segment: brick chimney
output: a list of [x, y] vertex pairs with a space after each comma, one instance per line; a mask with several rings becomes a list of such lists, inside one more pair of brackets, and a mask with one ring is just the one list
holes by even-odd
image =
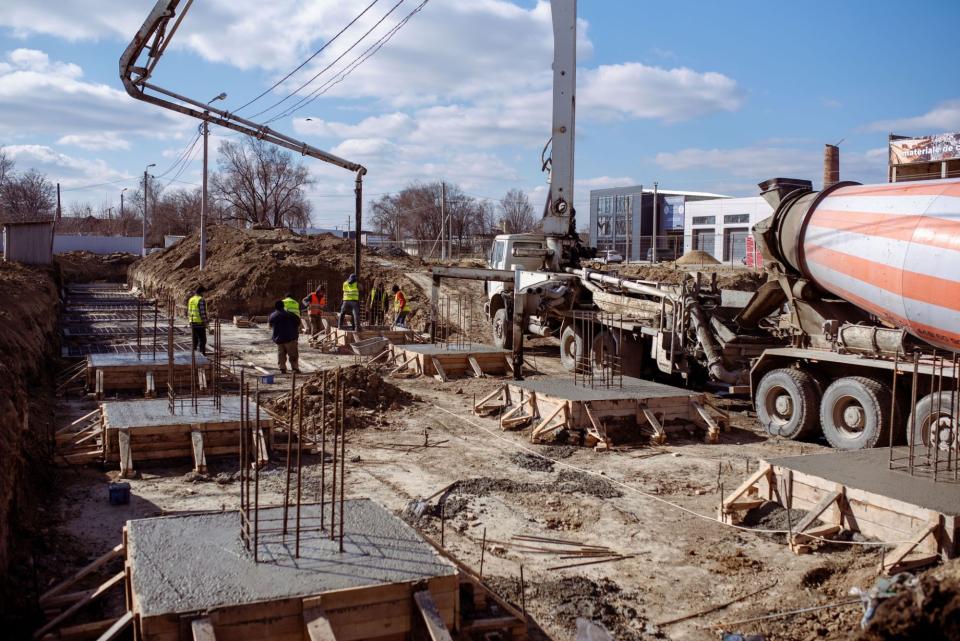
[[835, 145], [826, 144], [824, 149], [823, 170], [823, 188], [825, 189], [839, 182], [840, 178], [839, 163], [840, 163], [839, 154], [839, 147]]

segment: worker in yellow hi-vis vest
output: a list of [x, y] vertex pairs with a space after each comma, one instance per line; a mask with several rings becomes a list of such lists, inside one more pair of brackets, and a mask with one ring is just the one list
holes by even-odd
[[202, 285], [196, 288], [195, 295], [188, 299], [188, 315], [192, 333], [192, 351], [198, 351], [205, 355], [206, 351], [206, 332], [207, 316], [205, 304], [203, 297], [205, 289]]
[[351, 315], [353, 331], [360, 331], [361, 327], [360, 320], [360, 298], [359, 285], [356, 274], [350, 274], [348, 278], [343, 284], [342, 288], [343, 296], [343, 301], [338, 319], [338, 328], [343, 329], [344, 316], [347, 314]]
[[301, 324], [301, 309], [300, 302], [294, 298], [292, 293], [287, 292], [282, 301], [285, 311], [296, 316], [298, 327], [302, 329]]

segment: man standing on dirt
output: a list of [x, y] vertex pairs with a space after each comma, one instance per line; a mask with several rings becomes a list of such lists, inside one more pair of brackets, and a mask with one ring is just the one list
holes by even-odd
[[285, 301], [276, 301], [274, 305], [275, 311], [268, 317], [268, 323], [272, 330], [272, 340], [277, 346], [279, 372], [283, 374], [287, 373], [286, 362], [289, 358], [291, 370], [295, 373], [299, 373], [298, 360], [298, 341], [300, 321], [298, 317], [285, 309]]
[[394, 284], [392, 287], [392, 291], [394, 295], [393, 311], [395, 320], [394, 325], [401, 327], [406, 327], [405, 320], [410, 311], [410, 308], [402, 291], [398, 285]]
[[296, 300], [291, 292], [287, 292], [282, 301], [285, 310], [290, 313], [296, 316], [298, 323], [298, 333], [300, 328], [301, 311], [300, 302]]
[[207, 316], [205, 304], [203, 297], [205, 289], [202, 285], [196, 288], [195, 295], [188, 299], [188, 315], [192, 332], [192, 351], [200, 350], [201, 354], [206, 355], [206, 332]]
[[368, 320], [369, 324], [376, 325], [382, 322], [380, 318], [382, 309], [381, 305], [383, 294], [383, 287], [381, 283], [377, 283], [371, 288], [368, 309]]
[[326, 305], [326, 299], [325, 288], [322, 286], [318, 286], [315, 292], [312, 292], [301, 301], [302, 305], [307, 308], [310, 325], [311, 335], [315, 336], [323, 330], [322, 321], [322, 315]]
[[343, 284], [342, 288], [343, 296], [343, 301], [338, 320], [338, 328], [343, 330], [343, 323], [345, 314], [349, 314], [352, 319], [353, 331], [360, 331], [361, 327], [360, 320], [360, 303], [359, 287], [356, 274], [350, 274], [348, 278]]

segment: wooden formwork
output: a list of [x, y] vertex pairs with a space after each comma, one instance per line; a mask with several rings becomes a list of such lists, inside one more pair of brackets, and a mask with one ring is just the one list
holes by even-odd
[[[155, 359], [144, 354], [140, 359], [134, 352], [130, 354], [92, 354], [86, 357], [86, 386], [100, 397], [111, 391], [123, 391], [142, 390], [147, 398], [157, 395], [164, 395], [167, 389], [170, 367], [166, 356], [160, 352]], [[194, 383], [201, 390], [205, 390], [211, 374], [210, 362], [198, 352], [196, 364], [192, 363], [189, 353], [177, 353], [173, 367], [173, 385], [180, 388], [191, 385], [192, 372], [196, 371]]]
[[394, 364], [393, 373], [404, 371], [420, 375], [433, 376], [442, 381], [455, 377], [467, 376], [481, 378], [491, 375], [496, 376], [505, 376], [510, 370], [510, 352], [506, 350], [493, 349], [488, 346], [478, 346], [474, 348], [470, 346], [444, 348], [438, 345], [426, 345], [420, 346], [409, 345], [405, 346], [392, 346], [388, 361]]
[[636, 379], [627, 379], [626, 387], [595, 390], [558, 383], [557, 379], [532, 379], [527, 381], [507, 383], [476, 403], [473, 411], [479, 415], [499, 414], [502, 429], [517, 429], [533, 424], [534, 428], [530, 436], [531, 442], [538, 442], [565, 429], [569, 440], [604, 449], [614, 446], [613, 426], [622, 434], [649, 434], [653, 443], [664, 443], [673, 427], [678, 425], [683, 428], [692, 425], [706, 430], [708, 442], [717, 442], [721, 428], [704, 407], [704, 394]]
[[309, 342], [312, 347], [324, 350], [334, 350], [348, 347], [354, 343], [377, 337], [385, 338], [392, 344], [399, 345], [419, 342], [416, 334], [412, 329], [385, 326], [381, 327], [368, 327], [359, 331], [330, 327], [325, 334], [321, 333], [310, 338]]
[[[934, 563], [939, 559], [955, 558], [960, 552], [960, 511], [938, 500], [936, 494], [942, 491], [946, 497], [957, 495], [956, 484], [938, 484], [887, 468], [887, 449], [879, 448], [873, 451], [820, 454], [761, 461], [759, 469], [723, 499], [719, 517], [726, 522], [738, 522], [750, 511], [772, 501], [786, 508], [808, 511], [802, 519], [788, 525], [788, 546], [797, 553], [807, 553], [816, 542], [827, 541], [842, 531], [852, 531], [895, 547], [883, 557], [881, 571], [891, 574]], [[830, 471], [805, 471], [813, 457], [830, 457]], [[870, 473], [858, 474], [856, 466], [860, 464], [844, 455], [857, 455], [857, 459], [867, 457]], [[871, 480], [887, 476], [880, 484]], [[912, 495], [917, 499], [903, 500]]]

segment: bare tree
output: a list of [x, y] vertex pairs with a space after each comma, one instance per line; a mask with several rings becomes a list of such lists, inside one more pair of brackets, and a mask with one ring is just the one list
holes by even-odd
[[0, 207], [6, 220], [32, 220], [52, 218], [55, 212], [56, 196], [56, 190], [54, 185], [48, 181], [45, 175], [32, 169], [22, 174], [8, 175], [0, 186]]
[[501, 221], [506, 223], [509, 233], [519, 233], [529, 231], [534, 228], [536, 221], [534, 217], [534, 209], [526, 193], [517, 189], [510, 189], [500, 202], [501, 212]]
[[306, 167], [294, 161], [292, 154], [264, 142], [248, 138], [239, 143], [226, 141], [220, 144], [218, 164], [220, 171], [212, 177], [213, 192], [225, 202], [229, 218], [256, 225], [264, 225], [274, 227], [301, 227], [309, 225], [311, 206], [303, 190], [313, 182]]
[[7, 178], [13, 174], [15, 166], [15, 161], [7, 155], [6, 151], [2, 148], [0, 148], [0, 187], [6, 182]]
[[404, 232], [403, 217], [399, 202], [399, 197], [392, 195], [384, 195], [379, 199], [370, 203], [369, 208], [371, 225], [377, 232], [386, 236], [393, 241], [399, 241], [403, 239]]

